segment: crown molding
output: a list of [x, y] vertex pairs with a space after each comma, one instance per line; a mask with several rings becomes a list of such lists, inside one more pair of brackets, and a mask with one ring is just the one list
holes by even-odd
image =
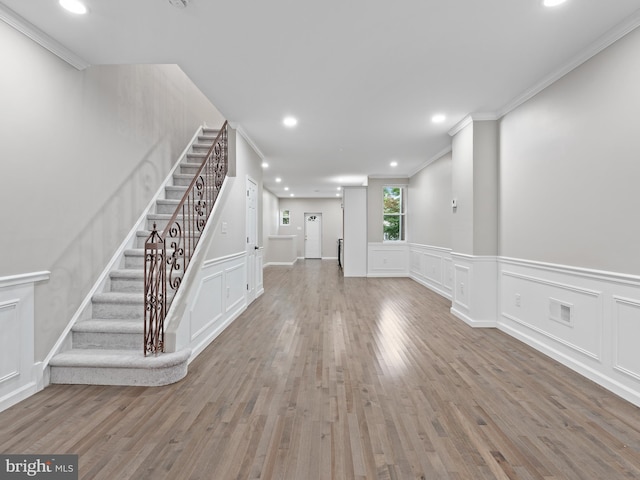
[[373, 175], [369, 175], [366, 177], [373, 179], [409, 179], [411, 175], [401, 174], [395, 174], [397, 175], [389, 174], [371, 174]]
[[471, 124], [473, 120], [471, 115], [467, 115], [453, 127], [448, 131], [449, 136], [453, 137], [454, 136], [467, 126]]
[[498, 112], [498, 118], [502, 117], [527, 101], [543, 90], [587, 61], [623, 37], [640, 26], [640, 8], [626, 19], [601, 36], [595, 41], [577, 55], [572, 58], [566, 65], [544, 77], [531, 87], [504, 105]]
[[83, 70], [90, 66], [90, 64], [54, 39], [4, 5], [0, 4], [0, 19], [15, 29], [31, 39], [57, 56], [78, 70]]
[[452, 151], [452, 146], [450, 145], [445, 148], [420, 165], [414, 172], [409, 175], [410, 178], [417, 174], [425, 168], [439, 159]]
[[466, 116], [459, 122], [453, 127], [449, 130], [448, 134], [452, 137], [458, 133], [473, 122], [482, 121], [496, 121], [501, 117], [495, 112], [481, 112], [479, 113], [473, 113]]
[[235, 122], [229, 121], [229, 126], [237, 131], [252, 148], [258, 155], [262, 159], [260, 160], [265, 160], [265, 156], [242, 127], [239, 123]]

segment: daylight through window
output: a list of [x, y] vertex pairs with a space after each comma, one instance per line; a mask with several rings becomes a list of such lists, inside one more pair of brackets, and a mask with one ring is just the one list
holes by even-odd
[[280, 224], [283, 225], [290, 225], [290, 211], [288, 210], [283, 210], [281, 211]]
[[396, 186], [383, 186], [383, 237], [384, 241], [405, 241], [405, 201], [404, 188]]

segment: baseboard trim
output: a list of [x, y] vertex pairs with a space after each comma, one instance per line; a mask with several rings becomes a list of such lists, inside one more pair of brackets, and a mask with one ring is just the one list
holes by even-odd
[[621, 383], [603, 374], [583, 363], [551, 347], [547, 344], [539, 341], [503, 323], [498, 323], [497, 328], [505, 333], [557, 361], [566, 367], [591, 380], [626, 400], [636, 405], [640, 406], [640, 394]]
[[415, 275], [410, 274], [409, 277], [410, 278], [423, 286], [436, 293], [448, 299], [448, 300], [452, 300], [452, 296], [451, 292], [448, 292], [434, 285]]
[[465, 322], [465, 323], [473, 328], [496, 328], [498, 325], [496, 321], [485, 320], [483, 321], [474, 320], [464, 313], [454, 307], [449, 310], [454, 316]]
[[246, 310], [247, 306], [245, 301], [242, 306], [231, 314], [222, 322], [208, 335], [200, 342], [196, 345], [192, 347], [192, 352], [187, 364], [189, 364], [207, 348], [222, 332]]
[[270, 266], [294, 266], [297, 261], [297, 259], [292, 262], [269, 262], [264, 264], [263, 267], [264, 268]]
[[36, 381], [32, 381], [11, 392], [0, 398], [0, 412], [1, 412], [13, 406], [38, 392], [39, 391], [38, 386]]

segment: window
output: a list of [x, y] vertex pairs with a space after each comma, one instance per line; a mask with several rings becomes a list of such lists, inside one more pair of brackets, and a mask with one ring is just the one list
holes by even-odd
[[283, 225], [290, 225], [290, 211], [288, 210], [283, 210], [281, 211], [280, 220], [280, 224]]
[[397, 186], [383, 186], [383, 237], [384, 241], [405, 241], [405, 188]]

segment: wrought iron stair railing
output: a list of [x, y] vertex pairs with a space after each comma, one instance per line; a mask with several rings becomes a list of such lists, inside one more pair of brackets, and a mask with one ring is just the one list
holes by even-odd
[[164, 352], [164, 332], [165, 320], [172, 301], [180, 286], [200, 238], [209, 218], [228, 171], [227, 121], [225, 122], [169, 221], [163, 231], [159, 233], [154, 222], [152, 231], [145, 243], [144, 290], [145, 301], [144, 310], [144, 355]]

